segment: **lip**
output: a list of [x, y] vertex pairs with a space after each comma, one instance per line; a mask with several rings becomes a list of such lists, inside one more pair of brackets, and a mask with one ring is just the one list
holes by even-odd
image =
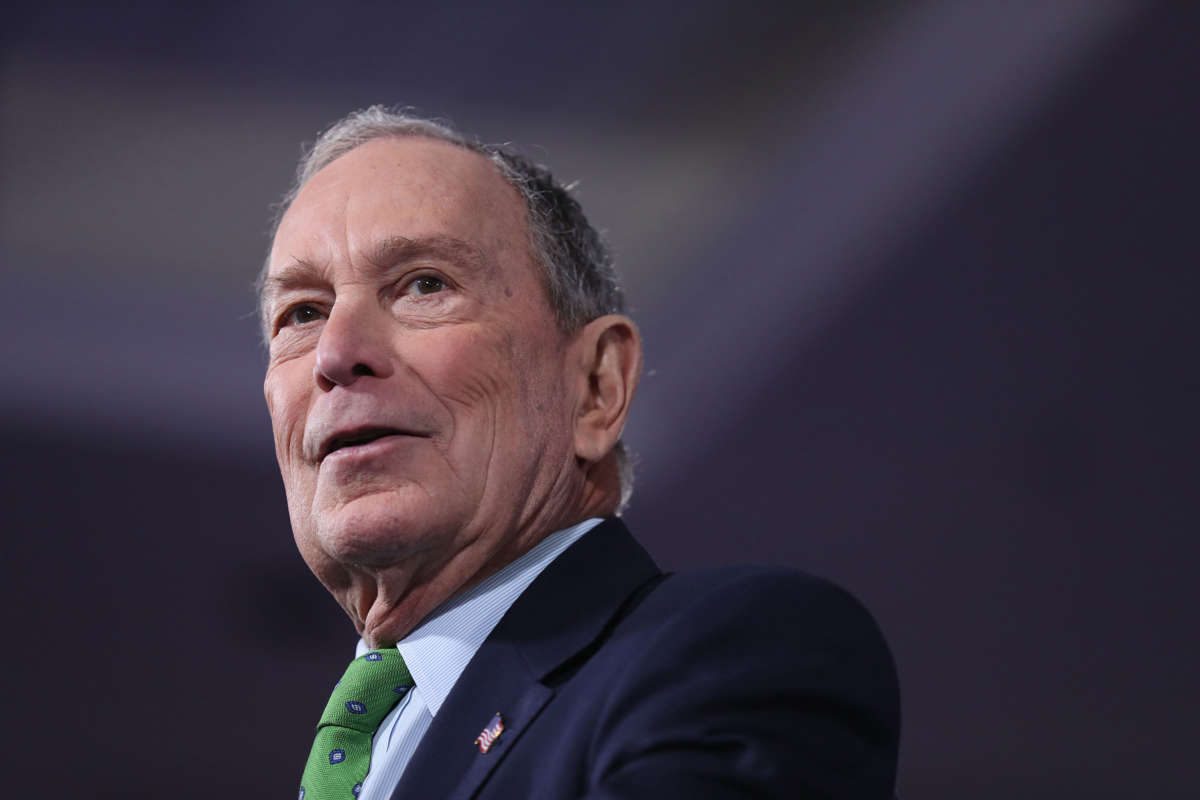
[[414, 440], [422, 437], [404, 433], [396, 433], [382, 436], [365, 443], [345, 446], [331, 452], [323, 459], [321, 463], [335, 464], [360, 459], [366, 459], [382, 454], [406, 440]]
[[317, 461], [322, 462], [329, 458], [343, 458], [355, 455], [366, 455], [390, 446], [402, 439], [429, 438], [427, 435], [402, 429], [383, 426], [362, 426], [355, 428], [338, 431], [327, 437], [320, 446]]

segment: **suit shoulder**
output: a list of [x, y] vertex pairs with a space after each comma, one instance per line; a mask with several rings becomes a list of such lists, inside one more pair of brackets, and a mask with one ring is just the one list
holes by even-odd
[[774, 565], [736, 564], [667, 573], [669, 580], [664, 582], [664, 588], [668, 587], [677, 592], [699, 592], [707, 594], [738, 593], [749, 592], [756, 594], [780, 591], [815, 597], [831, 594], [853, 600], [849, 593], [831, 581], [796, 569]]
[[710, 675], [724, 670], [756, 681], [770, 676], [787, 681], [806, 669], [819, 680], [849, 680], [878, 694], [881, 705], [898, 706], [898, 678], [892, 654], [875, 619], [852, 594], [831, 581], [792, 569], [772, 566], [732, 566], [670, 574], [662, 578], [617, 628], [618, 647], [640, 653], [639, 662], [653, 672], [656, 665], [683, 665], [703, 663]]
[[[663, 577], [622, 621], [595, 664], [605, 687], [593, 749], [598, 783], [606, 776], [631, 774], [648, 753], [671, 753], [683, 762], [726, 746], [737, 758], [714, 769], [774, 795], [811, 785], [812, 796], [885, 797], [893, 784], [900, 723], [898, 683], [891, 655], [876, 623], [858, 599], [831, 581], [781, 567], [735, 566], [684, 572]], [[637, 772], [639, 780], [648, 780], [649, 769]]]
[[824, 628], [839, 631], [859, 631], [873, 638], [883, 639], [874, 619], [862, 603], [848, 591], [830, 580], [786, 567], [759, 565], [733, 565], [668, 574], [646, 598], [644, 611], [665, 622], [672, 619], [681, 622], [697, 618], [708, 619], [705, 628], [722, 619], [744, 623], [748, 618], [759, 617], [770, 620], [794, 622], [809, 630]]

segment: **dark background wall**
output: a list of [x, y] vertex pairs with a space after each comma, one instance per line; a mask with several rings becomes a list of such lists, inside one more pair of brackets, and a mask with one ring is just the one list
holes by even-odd
[[900, 787], [906, 798], [1192, 797], [1192, 718], [1200, 700], [1196, 635], [1196, 345], [1197, 14], [1184, 3], [821, 2], [672, 4], [662, 1], [583, 9], [556, 3], [403, 5], [286, 3], [27, 7], [14, 11], [0, 36], [0, 263], [4, 263], [8, 332], [0, 343], [4, 505], [11, 518], [4, 569], [5, 683], [16, 710], [4, 735], [5, 760], [21, 766], [6, 792], [83, 797], [202, 797], [293, 792], [321, 695], [351, 653], [354, 632], [294, 552], [262, 402], [250, 282], [266, 247], [267, 208], [285, 188], [300, 143], [345, 111], [373, 102], [412, 104], [492, 140], [515, 140], [570, 181], [615, 246], [648, 347], [648, 369], [628, 435], [641, 471], [629, 523], [668, 568], [746, 559], [790, 564], [842, 581], [873, 609], [894, 646], [906, 709]]

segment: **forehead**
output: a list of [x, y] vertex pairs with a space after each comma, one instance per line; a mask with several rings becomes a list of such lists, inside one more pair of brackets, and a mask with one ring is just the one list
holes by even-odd
[[274, 241], [269, 264], [272, 268], [298, 257], [323, 261], [354, 259], [357, 253], [368, 252], [378, 241], [399, 235], [414, 239], [445, 236], [461, 239], [495, 258], [508, 253], [527, 255], [525, 204], [492, 163], [480, 155], [449, 143], [418, 137], [378, 139], [359, 146], [322, 168], [303, 186], [282, 219]]

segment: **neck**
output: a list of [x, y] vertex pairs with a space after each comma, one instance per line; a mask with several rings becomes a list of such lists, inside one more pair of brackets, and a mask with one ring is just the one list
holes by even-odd
[[481, 525], [476, 533], [464, 535], [445, 559], [415, 568], [410, 560], [387, 566], [344, 566], [349, 575], [340, 592], [332, 589], [367, 644], [372, 648], [389, 647], [406, 636], [435, 609], [454, 596], [473, 587], [517, 559], [554, 532], [592, 517], [612, 515], [619, 502], [620, 489], [615, 459], [609, 457], [574, 474], [575, 479], [564, 481], [540, 502], [522, 510], [519, 516], [503, 521], [491, 520], [492, 525]]

